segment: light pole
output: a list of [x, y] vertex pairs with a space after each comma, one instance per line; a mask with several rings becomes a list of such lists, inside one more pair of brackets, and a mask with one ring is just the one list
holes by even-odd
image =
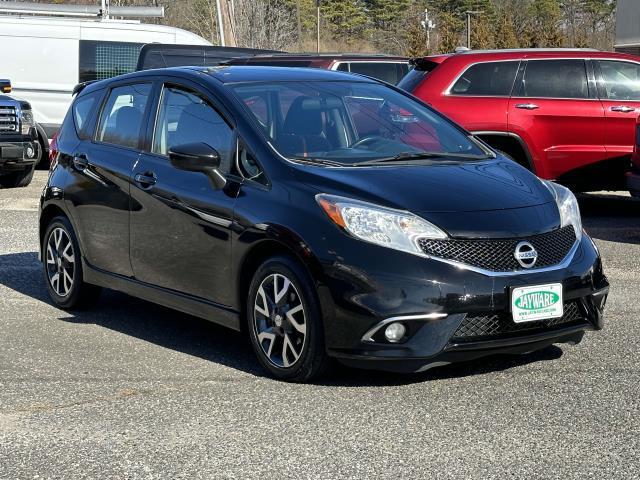
[[422, 26], [425, 30], [426, 34], [427, 49], [427, 53], [431, 53], [430, 46], [430, 34], [431, 30], [435, 29], [436, 24], [430, 19], [428, 9], [424, 9], [424, 20], [420, 22]]
[[473, 15], [477, 15], [482, 13], [482, 11], [476, 11], [468, 10], [470, 11], [465, 11], [465, 13], [467, 17], [467, 48], [471, 49], [471, 16]]

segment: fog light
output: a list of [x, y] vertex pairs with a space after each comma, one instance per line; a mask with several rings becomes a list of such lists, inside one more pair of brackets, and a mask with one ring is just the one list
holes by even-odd
[[387, 340], [392, 343], [396, 343], [402, 340], [406, 333], [406, 327], [401, 323], [395, 322], [397, 323], [392, 323], [386, 327], [384, 334]]
[[29, 147], [26, 148], [26, 152], [27, 158], [32, 158], [35, 156], [35, 152], [34, 148], [29, 146]]

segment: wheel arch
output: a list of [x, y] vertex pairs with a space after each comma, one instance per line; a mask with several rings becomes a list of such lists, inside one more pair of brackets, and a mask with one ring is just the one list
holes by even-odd
[[[246, 308], [246, 299], [254, 274], [257, 269], [263, 262], [272, 257], [278, 255], [285, 255], [291, 257], [301, 265], [307, 272], [315, 284], [318, 281], [321, 270], [320, 263], [302, 241], [298, 242], [284, 242], [278, 239], [270, 237], [265, 238], [253, 244], [244, 254], [239, 264], [236, 276], [236, 300], [243, 319]], [[245, 328], [244, 321], [241, 321], [242, 327]]]
[[513, 158], [513, 160], [536, 174], [536, 166], [525, 141], [518, 135], [512, 132], [490, 131], [476, 131], [472, 133], [493, 148], [505, 153]]
[[62, 216], [68, 219], [73, 227], [73, 222], [69, 216], [64, 210], [64, 209], [55, 203], [50, 203], [44, 206], [40, 214], [39, 221], [39, 235], [40, 257], [41, 262], [42, 260], [42, 253], [41, 255], [44, 239], [44, 235], [47, 228], [50, 223], [55, 217]]

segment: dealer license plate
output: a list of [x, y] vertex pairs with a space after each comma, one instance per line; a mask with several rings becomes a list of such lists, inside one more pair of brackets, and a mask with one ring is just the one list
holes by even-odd
[[563, 289], [561, 283], [513, 288], [511, 298], [512, 317], [515, 323], [520, 323], [561, 317], [563, 314]]

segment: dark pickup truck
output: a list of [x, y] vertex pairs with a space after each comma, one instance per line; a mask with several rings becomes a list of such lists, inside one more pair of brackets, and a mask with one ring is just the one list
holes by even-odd
[[0, 80], [0, 130], [0, 187], [9, 188], [26, 186], [31, 182], [34, 170], [42, 155], [42, 149], [37, 140], [38, 135], [30, 103], [14, 98], [6, 94], [11, 92], [11, 84], [9, 80]]

